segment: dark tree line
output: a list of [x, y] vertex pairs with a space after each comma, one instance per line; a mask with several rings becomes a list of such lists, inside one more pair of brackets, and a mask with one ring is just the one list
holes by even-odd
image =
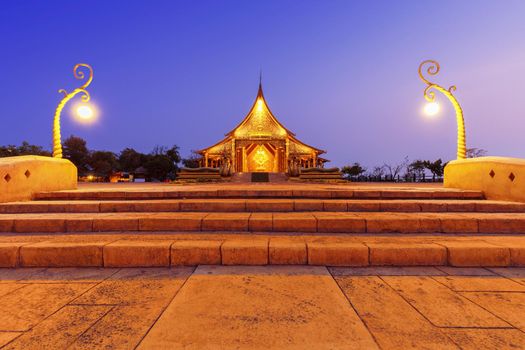
[[[441, 181], [444, 174], [444, 169], [447, 163], [439, 159], [433, 161], [427, 160], [417, 160], [410, 162], [407, 156], [403, 161], [397, 164], [385, 163], [380, 166], [375, 166], [370, 169], [365, 168], [358, 162], [343, 167], [341, 171], [346, 179], [354, 181], [435, 181]], [[486, 150], [477, 148], [469, 148], [467, 151], [467, 158], [473, 158], [485, 156], [487, 152]]]
[[410, 162], [406, 157], [401, 163], [395, 164], [386, 163], [380, 166], [376, 166], [368, 170], [360, 164], [356, 162], [348, 166], [344, 166], [341, 170], [345, 178], [349, 180], [356, 181], [421, 181], [441, 179], [444, 171], [445, 163], [440, 159], [434, 161], [424, 160], [417, 160]]
[[[90, 150], [85, 140], [79, 137], [73, 136], [69, 136], [63, 143], [63, 157], [70, 160], [78, 169], [79, 176], [86, 176], [91, 175], [108, 180], [111, 175], [118, 172], [139, 173], [148, 181], [164, 181], [170, 179], [175, 179], [178, 165], [182, 161], [179, 152], [179, 147], [175, 145], [170, 148], [162, 146], [156, 146], [151, 152], [146, 154], [138, 152], [132, 148], [125, 148], [119, 153], [101, 150]], [[18, 156], [25, 155], [34, 155], [51, 156], [51, 153], [40, 146], [32, 145], [24, 141], [21, 146], [10, 145], [4, 146], [0, 146], [0, 157]]]
[[14, 145], [0, 146], [0, 157], [20, 156], [25, 155], [32, 155], [51, 156], [51, 152], [47, 151], [40, 146], [34, 145], [29, 144], [27, 141], [23, 141], [21, 145], [19, 146]]
[[107, 178], [116, 172], [139, 173], [144, 175], [147, 181], [164, 181], [170, 179], [175, 179], [178, 168], [178, 164], [181, 160], [179, 152], [179, 147], [175, 145], [170, 148], [162, 146], [156, 146], [151, 152], [146, 154], [139, 152], [132, 148], [126, 148], [117, 154], [111, 151], [93, 150], [89, 150], [87, 146], [86, 141], [79, 137], [71, 136], [63, 142], [63, 150], [64, 158], [71, 160], [77, 167], [81, 176], [89, 174], [93, 174], [97, 176]]

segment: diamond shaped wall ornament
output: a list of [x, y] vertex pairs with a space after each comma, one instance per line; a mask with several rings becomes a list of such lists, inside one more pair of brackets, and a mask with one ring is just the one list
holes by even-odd
[[29, 170], [26, 170], [24, 174], [26, 177], [27, 178], [29, 178], [31, 174]]
[[491, 170], [489, 174], [491, 177], [492, 178], [494, 178], [495, 174], [494, 170]]
[[8, 174], [7, 173], [4, 177], [4, 179], [7, 183], [8, 182], [11, 180], [11, 176]]
[[511, 172], [509, 175], [509, 179], [512, 181], [514, 181], [515, 177], [515, 175]]

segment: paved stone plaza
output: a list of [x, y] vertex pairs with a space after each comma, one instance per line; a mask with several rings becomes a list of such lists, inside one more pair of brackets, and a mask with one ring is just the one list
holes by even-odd
[[517, 349], [525, 347], [525, 268], [384, 267], [364, 268], [336, 268], [297, 266], [200, 266], [196, 267], [158, 268], [100, 269], [96, 268], [0, 269], [0, 346], [4, 349], [134, 349], [217, 349], [409, 349]]

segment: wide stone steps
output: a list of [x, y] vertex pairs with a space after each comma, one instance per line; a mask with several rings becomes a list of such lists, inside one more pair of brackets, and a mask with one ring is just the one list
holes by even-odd
[[436, 186], [416, 187], [295, 185], [273, 185], [175, 186], [169, 185], [83, 186], [79, 190], [37, 194], [35, 201], [0, 204], [0, 267], [97, 266], [101, 267], [168, 266], [210, 264], [238, 265], [299, 264], [338, 266], [417, 266], [421, 265], [484, 266], [525, 266], [525, 203], [517, 203], [485, 200], [481, 192], [446, 189]]
[[378, 200], [370, 199], [366, 200], [356, 199], [345, 200], [335, 199], [231, 199], [179, 199], [149, 200], [44, 200], [37, 201], [8, 203], [0, 204], [0, 213], [8, 214], [23, 213], [100, 213], [123, 212], [310, 212], [317, 211], [340, 212], [474, 212], [525, 213], [525, 203], [479, 200]]
[[203, 234], [199, 236], [184, 233], [147, 235], [113, 234], [97, 235], [91, 234], [19, 236], [3, 239], [0, 244], [0, 267], [149, 267], [212, 264], [235, 265], [300, 264], [334, 266], [460, 266], [464, 267], [479, 266], [525, 266], [525, 237], [486, 235], [475, 235], [467, 237], [459, 235], [416, 235], [407, 237], [363, 236], [339, 236], [329, 235], [322, 237], [314, 236], [254, 235], [233, 232], [229, 234]]
[[57, 213], [35, 214], [0, 214], [0, 232], [9, 233], [30, 233], [103, 232], [178, 232], [182, 231], [197, 232], [215, 231], [224, 232], [230, 231], [253, 232], [288, 232], [296, 234], [313, 233], [352, 233], [356, 234], [369, 233], [500, 233], [525, 234], [525, 213], [451, 213], [447, 212], [433, 213], [357, 212], [264, 212], [228, 213], [186, 212], [158, 213], [148, 212], [144, 213]]
[[409, 188], [389, 189], [369, 189], [363, 188], [346, 190], [344, 186], [309, 189], [299, 187], [295, 189], [291, 186], [285, 186], [281, 189], [274, 186], [263, 189], [259, 186], [252, 188], [244, 186], [237, 189], [233, 188], [200, 190], [185, 190], [178, 187], [164, 187], [162, 191], [134, 190], [119, 191], [115, 190], [100, 190], [96, 191], [82, 190], [36, 193], [35, 200], [111, 200], [177, 199], [212, 198], [300, 198], [335, 199], [459, 199], [484, 199], [483, 193], [479, 191], [460, 190], [439, 188], [433, 189], [413, 189]]

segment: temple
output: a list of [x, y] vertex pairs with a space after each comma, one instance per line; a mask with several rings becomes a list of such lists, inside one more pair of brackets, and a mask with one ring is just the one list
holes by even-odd
[[294, 133], [289, 130], [280, 123], [271, 111], [264, 97], [262, 85], [260, 81], [257, 96], [250, 110], [243, 120], [220, 141], [214, 145], [195, 152], [201, 155], [200, 166], [205, 167], [220, 168], [227, 161], [231, 167], [232, 172], [287, 172], [294, 165], [303, 168], [322, 168], [327, 160], [319, 156], [326, 152], [302, 142], [296, 138]]

